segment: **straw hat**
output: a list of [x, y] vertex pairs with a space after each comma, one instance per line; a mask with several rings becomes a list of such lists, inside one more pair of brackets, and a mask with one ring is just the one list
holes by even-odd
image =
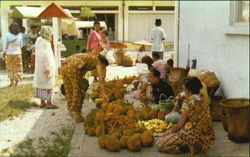
[[39, 30], [39, 35], [48, 40], [51, 40], [51, 38], [53, 34], [52, 27], [50, 26], [42, 26], [40, 32]]

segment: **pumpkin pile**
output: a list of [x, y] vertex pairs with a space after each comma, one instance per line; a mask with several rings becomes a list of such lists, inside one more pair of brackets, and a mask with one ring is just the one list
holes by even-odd
[[[124, 97], [124, 93], [126, 93], [126, 89], [125, 86], [132, 83], [132, 81], [136, 79], [138, 77], [134, 76], [130, 76], [132, 77], [126, 77], [122, 79], [118, 79], [118, 78], [114, 80], [106, 82], [105, 86], [106, 88], [106, 92], [108, 96], [110, 101], [118, 100], [119, 99], [123, 99]], [[94, 100], [101, 97], [100, 96], [101, 90], [99, 86], [98, 87], [94, 89], [91, 95], [91, 98]]]
[[[134, 108], [132, 103], [120, 99], [109, 103], [101, 103], [101, 104], [99, 109], [93, 109], [86, 117], [84, 121], [85, 133], [91, 136], [95, 136], [99, 137], [98, 142], [100, 147], [106, 149], [110, 151], [118, 151], [121, 149], [128, 149], [132, 151], [140, 151], [142, 147], [148, 147], [153, 145], [154, 141], [154, 135], [153, 137], [154, 129], [148, 130], [145, 125], [138, 125], [138, 121], [149, 120], [160, 117], [164, 117], [166, 113], [161, 111], [153, 110], [151, 107], [143, 105], [141, 108], [137, 109]], [[162, 127], [162, 132], [164, 129]]]

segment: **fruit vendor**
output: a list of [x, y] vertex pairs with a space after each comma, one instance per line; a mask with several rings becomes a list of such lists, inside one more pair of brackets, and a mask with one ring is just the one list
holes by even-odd
[[152, 92], [153, 98], [154, 103], [159, 104], [160, 96], [162, 94], [164, 94], [165, 95], [167, 99], [171, 96], [174, 96], [174, 93], [172, 88], [167, 82], [162, 79], [160, 79], [160, 77], [161, 73], [157, 70], [155, 68], [151, 68], [149, 73], [148, 74], [148, 79], [151, 84], [152, 88]]
[[101, 90], [101, 95], [104, 102], [108, 102], [108, 97], [106, 94], [104, 82], [105, 82], [105, 77], [106, 67], [109, 64], [106, 58], [100, 55], [98, 56], [88, 53], [78, 53], [80, 54], [75, 54], [69, 57], [63, 61], [61, 69], [64, 84], [66, 96], [66, 99], [69, 111], [73, 112], [75, 115], [74, 119], [75, 117], [76, 122], [81, 122], [83, 119], [81, 115], [81, 111], [84, 98], [85, 95], [84, 86], [82, 79], [85, 74], [89, 71], [96, 69], [99, 80], [99, 82]]
[[205, 152], [213, 145], [215, 140], [215, 136], [214, 131], [212, 125], [212, 121], [209, 108], [205, 101], [200, 93], [201, 88], [202, 90], [202, 85], [200, 81], [197, 77], [190, 77], [183, 80], [185, 96], [183, 99], [180, 118], [176, 126], [172, 128], [165, 132], [164, 137], [159, 140], [156, 144], [157, 149], [161, 152], [170, 153], [181, 153], [190, 151], [191, 155], [200, 152]]

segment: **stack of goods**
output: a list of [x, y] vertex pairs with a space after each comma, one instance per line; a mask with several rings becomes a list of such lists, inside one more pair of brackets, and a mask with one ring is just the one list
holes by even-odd
[[[148, 147], [153, 145], [154, 141], [154, 137], [153, 135], [154, 131], [160, 132], [166, 130], [167, 127], [171, 127], [166, 123], [157, 118], [164, 119], [166, 113], [161, 111], [154, 110], [148, 106], [143, 106], [139, 109], [135, 109], [132, 103], [126, 102], [122, 100], [117, 100], [110, 103], [105, 103], [97, 102], [101, 104], [99, 109], [95, 109], [90, 112], [87, 116], [84, 121], [85, 133], [91, 136], [97, 136], [99, 137], [98, 141], [101, 148], [105, 148], [110, 151], [118, 151], [122, 148], [123, 149], [127, 148], [132, 151], [140, 151], [142, 147]], [[153, 128], [159, 128], [156, 130], [152, 129], [152, 128], [148, 128], [147, 122], [142, 122], [142, 120], [148, 120], [149, 126], [154, 124]], [[141, 123], [146, 125], [138, 125]], [[154, 120], [149, 121], [153, 118]]]
[[[112, 101], [125, 98], [124, 97], [124, 93], [126, 93], [126, 89], [125, 86], [132, 83], [132, 81], [136, 79], [137, 77], [135, 76], [131, 76], [133, 77], [126, 77], [122, 79], [118, 79], [107, 82], [106, 83], [105, 85], [107, 94], [109, 96], [109, 100]], [[96, 87], [98, 88], [94, 89], [91, 95], [92, 99], [94, 100], [98, 98], [100, 98], [100, 91], [101, 91], [100, 87]]]

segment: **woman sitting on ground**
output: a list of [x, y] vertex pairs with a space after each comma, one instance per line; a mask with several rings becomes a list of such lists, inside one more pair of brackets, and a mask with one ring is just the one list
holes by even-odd
[[183, 80], [185, 94], [182, 105], [181, 110], [181, 115], [179, 120], [176, 126], [172, 128], [165, 133], [163, 138], [160, 139], [156, 144], [157, 149], [161, 152], [170, 153], [183, 153], [189, 150], [192, 155], [198, 152], [204, 152], [208, 150], [214, 143], [215, 139], [214, 131], [212, 126], [212, 122], [210, 114], [208, 105], [205, 105], [203, 98], [200, 94], [200, 90], [202, 87], [200, 80], [196, 77], [190, 77]]
[[133, 81], [134, 85], [138, 88], [137, 89], [133, 94], [133, 97], [137, 99], [141, 99], [141, 97], [146, 95], [146, 90], [148, 86], [149, 81], [148, 80], [148, 74], [147, 74], [149, 69], [151, 68], [153, 63], [153, 59], [152, 58], [148, 56], [144, 56], [141, 60], [141, 63], [146, 64], [146, 69], [144, 65], [141, 65], [143, 66], [139, 68], [140, 72], [138, 72], [140, 77], [139, 76], [139, 80], [135, 80]]

